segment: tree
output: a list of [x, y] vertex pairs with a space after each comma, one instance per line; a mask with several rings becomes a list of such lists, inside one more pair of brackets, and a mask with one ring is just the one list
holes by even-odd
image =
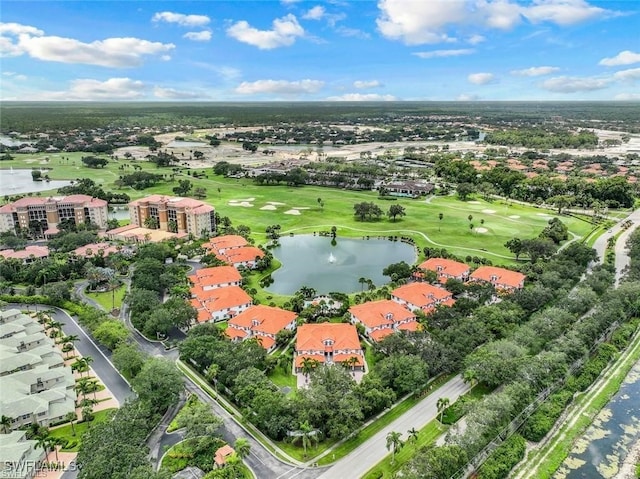
[[108, 320], [103, 322], [94, 330], [93, 334], [98, 341], [106, 346], [109, 350], [113, 351], [121, 342], [125, 341], [129, 338], [130, 333], [126, 326], [121, 321], [115, 320]]
[[392, 459], [391, 463], [393, 464], [395, 460], [395, 454], [402, 448], [403, 444], [401, 437], [401, 433], [394, 431], [390, 431], [386, 437], [386, 448], [392, 452]]
[[562, 214], [562, 209], [570, 207], [574, 201], [574, 197], [567, 195], [558, 195], [552, 197], [548, 199], [548, 202], [556, 207], [559, 215]]
[[241, 438], [237, 438], [234, 444], [234, 449], [240, 460], [244, 460], [250, 454], [251, 445], [248, 439], [240, 437]]
[[120, 342], [113, 352], [112, 360], [117, 369], [126, 377], [131, 380], [133, 378], [139, 373], [143, 366], [146, 357], [134, 343], [127, 341], [125, 342]]
[[361, 222], [366, 220], [371, 221], [375, 219], [379, 219], [383, 212], [379, 206], [372, 202], [362, 202], [354, 205], [354, 214]]
[[315, 439], [317, 432], [314, 427], [310, 425], [308, 421], [305, 421], [300, 424], [297, 434], [296, 439], [299, 438], [302, 443], [304, 451], [305, 458], [307, 454], [307, 447], [311, 445], [312, 440]]
[[402, 205], [396, 204], [392, 204], [389, 208], [387, 215], [395, 222], [397, 216], [398, 216], [402, 217], [406, 215], [405, 209]]
[[472, 183], [460, 183], [457, 187], [457, 194], [459, 198], [462, 202], [467, 200], [469, 195], [474, 192], [475, 189]]
[[519, 256], [524, 250], [524, 246], [523, 241], [519, 238], [513, 238], [508, 240], [504, 245], [509, 251], [515, 255], [517, 261], [519, 260]]
[[12, 418], [8, 417], [9, 416], [2, 415], [0, 421], [0, 427], [2, 431], [3, 434], [8, 434], [11, 430], [12, 422]]
[[450, 403], [449, 399], [445, 397], [442, 397], [437, 400], [437, 410], [440, 416], [439, 420], [440, 420], [441, 423], [442, 421], [445, 409], [446, 410]]
[[77, 419], [77, 415], [74, 410], [74, 412], [70, 412], [65, 415], [64, 419], [71, 424], [72, 434], [74, 436], [76, 435], [75, 430], [74, 421], [78, 420]]
[[212, 413], [208, 405], [197, 400], [189, 404], [180, 411], [175, 420], [178, 428], [185, 428], [185, 438], [188, 439], [215, 435], [223, 423], [222, 419]]
[[304, 356], [301, 361], [301, 371], [308, 380], [310, 374], [314, 369], [318, 367], [319, 363], [317, 359]]
[[414, 443], [417, 442], [419, 434], [419, 431], [415, 429], [415, 427], [407, 431], [409, 441], [414, 442]]
[[165, 412], [168, 407], [176, 402], [184, 387], [182, 376], [173, 363], [165, 359], [153, 358], [147, 360], [138, 374], [131, 383], [139, 398], [143, 402], [147, 402], [153, 410], [161, 414]]
[[91, 168], [103, 168], [108, 164], [108, 160], [104, 158], [102, 158], [91, 156], [87, 156], [89, 157], [82, 157], [81, 161], [88, 167]]
[[145, 219], [143, 224], [145, 228], [154, 229], [158, 229], [159, 227], [159, 221], [156, 217], [152, 216], [150, 216]]
[[438, 218], [439, 216], [439, 230], [440, 232], [440, 228], [443, 218], [444, 218], [444, 214], [443, 213], [439, 213]]

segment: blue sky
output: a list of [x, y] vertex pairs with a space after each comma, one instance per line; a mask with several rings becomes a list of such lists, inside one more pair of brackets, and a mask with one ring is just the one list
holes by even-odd
[[1, 99], [6, 100], [234, 101], [485, 100], [640, 100], [640, 0], [495, 0], [261, 1], [35, 1], [3, 1], [0, 13]]

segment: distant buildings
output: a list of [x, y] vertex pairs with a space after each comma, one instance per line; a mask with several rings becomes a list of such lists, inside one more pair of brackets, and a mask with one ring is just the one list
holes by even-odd
[[44, 198], [36, 197], [26, 197], [0, 207], [0, 233], [9, 231], [15, 233], [19, 230], [28, 231], [28, 230], [37, 231], [47, 237], [52, 236], [58, 233], [60, 223], [67, 220], [75, 225], [83, 224], [91, 222], [103, 230], [107, 228], [108, 214], [108, 203], [104, 200], [85, 195], [68, 195], [70, 196]]
[[21, 260], [23, 264], [29, 264], [39, 259], [46, 258], [49, 256], [49, 248], [45, 246], [29, 245], [22, 250], [16, 250], [10, 249], [0, 250], [0, 257], [7, 259], [17, 259]]
[[35, 319], [16, 310], [0, 311], [0, 391], [0, 415], [10, 418], [12, 430], [34, 423], [46, 426], [64, 421], [66, 414], [75, 411], [76, 395], [74, 391], [75, 381], [71, 369], [65, 366], [62, 353], [55, 345], [54, 341], [45, 334], [43, 327]]

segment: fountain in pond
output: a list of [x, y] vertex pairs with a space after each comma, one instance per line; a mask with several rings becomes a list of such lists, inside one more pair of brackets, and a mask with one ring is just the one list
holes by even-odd
[[332, 264], [336, 262], [336, 258], [335, 257], [331, 252], [328, 259], [328, 262]]

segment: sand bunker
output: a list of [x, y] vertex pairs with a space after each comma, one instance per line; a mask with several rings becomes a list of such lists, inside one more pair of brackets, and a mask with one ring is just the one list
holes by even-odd
[[537, 215], [543, 217], [547, 218], [551, 218], [552, 216], [548, 214], [544, 213], [537, 213]]
[[518, 215], [510, 215], [509, 218], [514, 219], [518, 219], [521, 217]]
[[469, 204], [481, 204], [481, 202], [479, 201], [468, 201]]
[[266, 203], [270, 205], [280, 206], [285, 205], [285, 203], [279, 202], [270, 201]]
[[246, 201], [236, 202], [238, 201], [231, 201], [227, 204], [230, 206], [252, 207], [254, 206], [253, 204]]
[[297, 209], [291, 209], [286, 211], [285, 210], [284, 214], [295, 215], [301, 215], [300, 211]]
[[292, 207], [292, 209], [301, 210], [307, 210], [311, 208], [307, 207]]
[[487, 229], [483, 227], [476, 227], [478, 228], [474, 228], [474, 230], [475, 232], [483, 234], [488, 232], [488, 229]]
[[481, 211], [483, 212], [481, 213], [489, 214], [493, 214], [497, 212], [494, 210], [489, 209], [485, 209]]
[[270, 205], [266, 205], [260, 208], [260, 210], [275, 210], [277, 209], [276, 206], [269, 204]]

